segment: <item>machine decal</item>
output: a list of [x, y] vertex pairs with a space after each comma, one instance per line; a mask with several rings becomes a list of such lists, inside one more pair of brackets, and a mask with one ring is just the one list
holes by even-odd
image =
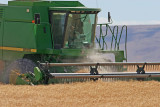
[[0, 47], [0, 50], [4, 50], [15, 51], [20, 51], [23, 52], [21, 51], [30, 52], [37, 52], [37, 49], [30, 49], [22, 48], [10, 47]]

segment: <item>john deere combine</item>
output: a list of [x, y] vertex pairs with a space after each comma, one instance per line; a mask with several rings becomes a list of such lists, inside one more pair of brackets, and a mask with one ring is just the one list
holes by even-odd
[[[19, 84], [43, 84], [54, 83], [56, 78], [69, 78], [69, 81], [75, 81], [75, 78], [96, 80], [99, 78], [112, 78], [131, 77], [138, 78], [137, 75], [141, 78], [152, 77], [159, 77], [160, 75], [159, 73], [150, 73], [145, 75], [144, 67], [138, 67], [137, 72], [139, 74], [131, 73], [125, 73], [121, 74], [117, 73], [111, 74], [100, 74], [97, 70], [99, 66], [109, 66], [110, 69], [117, 71], [124, 69], [128, 65], [143, 65], [143, 63], [101, 63], [94, 62], [94, 64], [91, 59], [88, 59], [88, 55], [92, 54], [101, 53], [112, 53], [114, 56], [115, 62], [122, 62], [127, 61], [127, 50], [126, 46], [127, 40], [127, 27], [123, 26], [119, 37], [118, 32], [118, 26], [113, 27], [113, 29], [107, 24], [99, 24], [100, 34], [96, 37], [95, 35], [97, 23], [97, 15], [101, 10], [97, 8], [88, 8], [84, 6], [84, 5], [77, 1], [33, 1], [9, 1], [7, 5], [0, 5], [0, 55], [1, 63], [2, 67], [0, 75], [1, 81], [6, 83]], [[90, 66], [90, 73], [75, 73], [79, 68], [75, 66]], [[120, 42], [123, 32], [124, 27], [125, 29], [125, 40], [124, 42], [125, 46], [124, 50], [120, 50]], [[111, 33], [111, 41], [109, 41], [110, 45], [108, 47], [106, 38], [109, 30]], [[157, 65], [158, 68], [160, 63], [148, 63], [148, 65]], [[94, 47], [96, 47], [95, 40], [100, 48], [98, 49]], [[103, 28], [105, 28], [105, 32], [103, 32]], [[59, 79], [58, 82], [62, 82]]]

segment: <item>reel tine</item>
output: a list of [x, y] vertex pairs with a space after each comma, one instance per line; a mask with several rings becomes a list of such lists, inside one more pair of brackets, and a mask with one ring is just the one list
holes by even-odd
[[148, 71], [151, 71], [151, 65], [148, 65]]
[[153, 66], [152, 64], [151, 67], [152, 71], [154, 67]]
[[147, 70], [151, 71], [151, 65], [149, 65], [149, 69]]
[[156, 65], [156, 71], [158, 71], [158, 65]]
[[138, 66], [134, 65], [134, 70], [138, 68], [136, 67]]
[[152, 69], [154, 70], [154, 65], [152, 65]]
[[135, 65], [132, 65], [132, 67], [131, 71], [135, 69]]
[[158, 71], [158, 67], [160, 66], [156, 65], [156, 71]]
[[145, 70], [148, 71], [148, 65], [145, 65]]
[[154, 70], [157, 71], [157, 67], [158, 66], [154, 65]]

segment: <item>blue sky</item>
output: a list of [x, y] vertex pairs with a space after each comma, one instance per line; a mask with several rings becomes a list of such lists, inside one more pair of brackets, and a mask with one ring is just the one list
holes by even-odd
[[[93, 7], [100, 8], [103, 10], [99, 13], [98, 18], [98, 22], [101, 23], [105, 23], [107, 20], [107, 12], [110, 11], [111, 13], [112, 18], [114, 22], [112, 23], [115, 24], [119, 24], [136, 25], [154, 24], [160, 24], [160, 16], [159, 12], [160, 8], [160, 0], [78, 0], [87, 6], [88, 7]], [[0, 3], [7, 3], [7, 0], [0, 0]], [[72, 0], [68, 0], [70, 1]]]

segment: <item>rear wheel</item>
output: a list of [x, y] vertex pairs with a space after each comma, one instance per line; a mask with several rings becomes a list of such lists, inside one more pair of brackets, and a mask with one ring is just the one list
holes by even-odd
[[35, 66], [36, 68], [36, 64], [31, 60], [27, 59], [19, 59], [13, 62], [7, 67], [4, 78], [4, 82], [8, 84], [8, 83], [12, 84], [16, 84], [16, 80], [18, 76], [18, 74], [24, 74], [28, 72], [33, 72], [34, 68]]

